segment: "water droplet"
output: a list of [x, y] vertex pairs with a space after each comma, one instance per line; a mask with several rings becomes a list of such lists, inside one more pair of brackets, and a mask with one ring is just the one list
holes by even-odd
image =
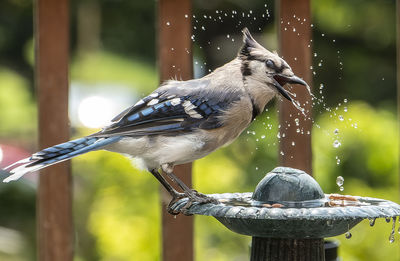
[[337, 140], [336, 139], [333, 143], [333, 147], [336, 148], [340, 147], [341, 145], [341, 143]]
[[339, 129], [336, 128], [334, 131], [334, 133], [336, 136], [339, 132]]
[[170, 26], [170, 22], [166, 22], [166, 25], [169, 26]]
[[371, 218], [373, 219], [369, 219], [369, 223], [371, 227], [374, 226], [376, 219], [377, 218]]
[[190, 17], [186, 14], [183, 16], [186, 18]]
[[344, 103], [347, 103], [349, 101], [346, 99], [344, 99]]
[[261, 139], [265, 139], [265, 137], [267, 136], [263, 135], [262, 134]]
[[336, 164], [339, 165], [341, 161], [340, 161], [339, 157], [336, 161]]
[[291, 144], [293, 146], [295, 146], [295, 142], [293, 140]]
[[314, 57], [317, 57], [317, 53], [314, 53]]
[[338, 117], [340, 121], [343, 121], [344, 119], [342, 115], [338, 115], [340, 116]]
[[336, 180], [336, 183], [339, 187], [343, 185], [344, 183], [344, 178], [342, 176], [338, 176]]
[[293, 32], [296, 32], [296, 28], [293, 27]]
[[285, 155], [283, 151], [280, 151], [281, 156], [282, 155]]
[[280, 132], [277, 133], [277, 138], [280, 139], [281, 137]]
[[352, 235], [349, 231], [345, 233], [345, 237], [346, 239], [350, 239], [352, 236]]
[[395, 241], [395, 229], [396, 221], [396, 217], [393, 217], [393, 221], [391, 234], [390, 234], [389, 238], [389, 242], [392, 243]]
[[340, 186], [339, 189], [340, 191], [344, 191], [344, 187], [342, 186]]
[[217, 50], [220, 50], [220, 47], [218, 45]]
[[348, 111], [347, 107], [344, 107], [344, 112], [347, 112]]
[[391, 220], [391, 217], [386, 217], [385, 220], [388, 224]]
[[201, 28], [204, 32], [206, 30], [204, 26], [201, 26]]

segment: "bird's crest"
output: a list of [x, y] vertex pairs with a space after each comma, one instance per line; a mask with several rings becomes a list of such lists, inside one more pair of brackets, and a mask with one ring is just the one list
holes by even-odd
[[257, 54], [268, 52], [265, 48], [260, 45], [252, 36], [247, 28], [242, 29], [243, 37], [243, 45], [239, 52], [238, 56], [244, 60], [250, 60], [254, 59]]

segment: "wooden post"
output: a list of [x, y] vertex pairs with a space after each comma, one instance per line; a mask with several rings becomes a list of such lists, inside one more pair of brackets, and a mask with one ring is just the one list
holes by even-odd
[[[310, 43], [311, 35], [310, 18], [310, 0], [279, 0], [279, 16], [278, 20], [279, 30], [279, 42], [280, 52], [283, 57], [291, 66], [295, 74], [303, 79], [311, 85], [312, 77], [310, 67], [312, 63]], [[280, 103], [280, 129], [281, 135], [280, 146], [280, 164], [283, 166], [297, 168], [311, 174], [312, 170], [311, 133], [312, 122], [311, 117], [312, 102], [307, 90], [302, 86], [294, 86], [292, 91], [297, 94], [295, 99], [300, 102], [307, 115], [307, 119], [300, 113], [291, 103], [286, 100]], [[285, 137], [281, 134], [285, 133]]]
[[[68, 107], [68, 84], [69, 40], [69, 5], [68, 0], [36, 0], [35, 24], [36, 58], [35, 81], [38, 94], [39, 112], [39, 145], [41, 149], [69, 140]], [[71, 181], [69, 163], [61, 163], [41, 171], [37, 201], [38, 211], [37, 225], [38, 231], [38, 260], [45, 261], [73, 261], [73, 235]]]
[[[160, 79], [162, 81], [174, 78], [181, 80], [191, 79], [193, 75], [191, 45], [191, 0], [158, 0], [158, 51]], [[164, 261], [189, 261], [193, 260], [193, 217], [179, 215], [174, 217], [166, 212], [166, 206], [170, 198], [165, 193], [161, 193], [162, 197], [162, 235], [163, 239], [162, 250], [162, 256]], [[191, 164], [184, 164], [186, 165], [176, 166], [174, 172], [184, 183], [191, 187]]]

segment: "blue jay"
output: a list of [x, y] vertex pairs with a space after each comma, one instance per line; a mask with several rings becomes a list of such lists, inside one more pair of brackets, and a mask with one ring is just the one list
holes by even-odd
[[[164, 83], [152, 93], [118, 115], [112, 120], [112, 124], [89, 136], [53, 146], [38, 152], [7, 167], [11, 175], [3, 180], [7, 182], [18, 179], [26, 173], [35, 171], [90, 151], [101, 149], [125, 154], [140, 160], [143, 164], [165, 188], [172, 195], [173, 199], [170, 204], [183, 197], [188, 197], [190, 201], [209, 202], [213, 199], [189, 188], [172, 173], [175, 165], [191, 162], [207, 155], [220, 147], [231, 143], [246, 129], [255, 117], [261, 113], [268, 102], [279, 93], [288, 100], [292, 100], [283, 87], [286, 83], [299, 84], [307, 86], [306, 82], [294, 75], [289, 65], [275, 53], [270, 52], [254, 40], [247, 28], [243, 28], [243, 44], [236, 58], [202, 78], [185, 81], [170, 80]], [[171, 186], [166, 177], [178, 185], [183, 192], [179, 192]]]

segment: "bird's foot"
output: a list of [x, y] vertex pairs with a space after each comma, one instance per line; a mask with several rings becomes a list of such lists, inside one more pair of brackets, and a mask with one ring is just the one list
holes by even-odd
[[[202, 204], [211, 203], [219, 203], [219, 201], [218, 200], [214, 198], [198, 192], [195, 190], [190, 190], [190, 191], [183, 193], [179, 193], [173, 196], [173, 198], [169, 204], [167, 208], [167, 210], [170, 214], [175, 215], [182, 213], [187, 215], [189, 214], [185, 213], [194, 203]], [[184, 198], [188, 199], [184, 205], [178, 206], [175, 204], [180, 200]]]

